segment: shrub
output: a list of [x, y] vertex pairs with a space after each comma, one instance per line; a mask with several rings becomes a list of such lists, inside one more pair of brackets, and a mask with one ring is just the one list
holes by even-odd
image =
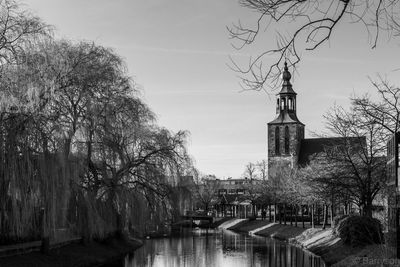
[[351, 215], [345, 214], [341, 215], [339, 215], [334, 217], [333, 220], [333, 222], [336, 229], [336, 225], [337, 227], [339, 223], [344, 219], [350, 216]]
[[338, 221], [333, 232], [337, 235], [342, 239], [345, 244], [348, 244], [354, 247], [357, 246], [362, 246], [368, 244], [378, 244], [382, 243], [383, 239], [382, 228], [380, 221], [376, 219], [368, 217], [355, 215], [350, 215], [352, 216], [347, 216]]

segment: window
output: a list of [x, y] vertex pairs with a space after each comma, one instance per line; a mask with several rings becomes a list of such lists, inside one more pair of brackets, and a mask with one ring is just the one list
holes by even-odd
[[286, 106], [286, 100], [285, 99], [281, 99], [281, 110], [284, 110]]
[[275, 130], [275, 154], [278, 155], [280, 154], [280, 139], [279, 141], [280, 136], [280, 132], [279, 127], [276, 127]]
[[287, 125], [285, 128], [285, 154], [289, 154], [290, 152], [290, 143], [289, 128]]
[[292, 98], [289, 98], [288, 101], [288, 106], [289, 110], [293, 110], [293, 103]]

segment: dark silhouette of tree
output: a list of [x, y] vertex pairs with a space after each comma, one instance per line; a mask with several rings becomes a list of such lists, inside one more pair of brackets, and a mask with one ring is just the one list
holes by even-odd
[[[363, 116], [378, 124], [385, 129], [388, 135], [398, 132], [400, 128], [400, 88], [392, 84], [386, 80], [379, 76], [379, 82], [371, 81], [378, 94], [379, 98], [378, 102], [371, 99], [371, 96], [367, 95], [359, 96], [355, 96], [351, 99], [355, 110]], [[386, 143], [388, 136], [382, 141]]]
[[[368, 0], [336, 0], [332, 1], [316, 0], [299, 1], [295, 0], [239, 0], [241, 5], [257, 12], [254, 26], [246, 26], [240, 22], [228, 28], [229, 34], [234, 46], [238, 49], [254, 44], [262, 33], [270, 29], [278, 31], [276, 47], [265, 50], [258, 55], [250, 59], [247, 66], [241, 66], [232, 60], [231, 66], [241, 77], [243, 90], [263, 90], [267, 91], [270, 86], [274, 87], [278, 85], [282, 67], [283, 61], [288, 61], [289, 65], [295, 67], [300, 61], [303, 50], [315, 50], [334, 36], [339, 23], [359, 23], [364, 25], [371, 38], [372, 49], [377, 46], [381, 32], [388, 32], [388, 36], [398, 36], [400, 32], [400, 1], [394, 0], [380, 0], [376, 1]], [[295, 25], [293, 30], [287, 34], [288, 25]], [[269, 30], [266, 34], [271, 34]]]
[[326, 160], [332, 165], [330, 169], [331, 170], [330, 181], [335, 183], [336, 188], [342, 188], [361, 209], [363, 215], [372, 217], [372, 203], [377, 194], [385, 184], [386, 170], [385, 145], [382, 141], [383, 135], [385, 137], [384, 128], [368, 117], [364, 116], [354, 108], [348, 111], [336, 106], [328, 113], [325, 116], [328, 128], [337, 136], [341, 137], [341, 141], [326, 149]]
[[[38, 222], [37, 209], [44, 208], [45, 235], [55, 235], [56, 228], [67, 228], [79, 235], [83, 235], [85, 240], [95, 237], [101, 238], [116, 231], [122, 233], [130, 226], [146, 230], [171, 218], [172, 204], [169, 197], [178, 177], [193, 165], [186, 151], [186, 131], [174, 133], [157, 125], [154, 114], [142, 100], [135, 84], [129, 76], [124, 62], [113, 50], [88, 42], [72, 42], [65, 40], [54, 40], [47, 32], [48, 28], [37, 18], [21, 11], [13, 1], [1, 1], [0, 30], [3, 26], [3, 37], [0, 41], [0, 54], [2, 66], [0, 80], [0, 240], [37, 238]], [[144, 225], [145, 220], [152, 222]]]

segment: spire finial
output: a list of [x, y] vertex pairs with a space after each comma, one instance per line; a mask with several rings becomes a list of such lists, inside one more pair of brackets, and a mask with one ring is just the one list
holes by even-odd
[[289, 71], [288, 70], [287, 63], [285, 60], [284, 65], [283, 77], [282, 77], [284, 82], [289, 82], [291, 78], [291, 75]]

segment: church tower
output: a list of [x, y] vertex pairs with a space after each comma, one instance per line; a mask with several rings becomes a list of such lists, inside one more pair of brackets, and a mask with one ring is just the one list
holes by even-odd
[[277, 94], [276, 105], [276, 118], [272, 121], [268, 123], [268, 159], [269, 175], [273, 175], [277, 168], [273, 168], [279, 164], [283, 164], [292, 167], [292, 168], [297, 167], [298, 155], [299, 153], [301, 140], [304, 139], [304, 131], [305, 125], [298, 120], [296, 113], [297, 105], [296, 96], [296, 92], [294, 91], [290, 82], [291, 75], [288, 69], [286, 61], [284, 65], [282, 90]]

